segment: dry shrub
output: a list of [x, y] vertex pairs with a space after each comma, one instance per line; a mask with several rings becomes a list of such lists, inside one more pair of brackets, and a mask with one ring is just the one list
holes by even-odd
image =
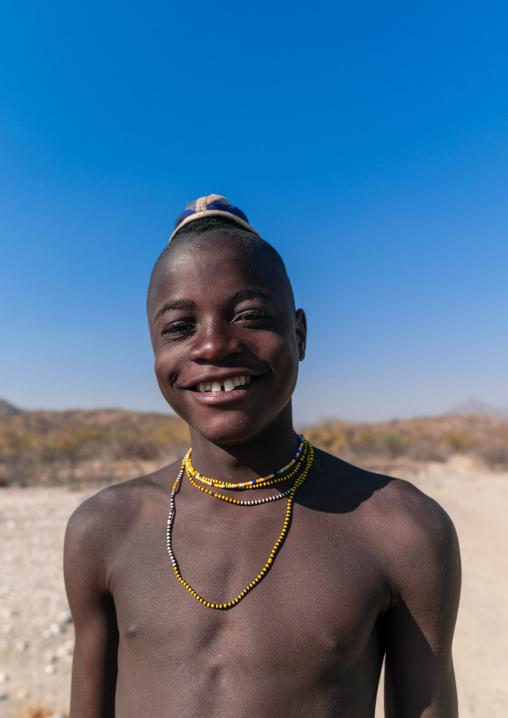
[[454, 452], [461, 453], [467, 451], [476, 445], [477, 441], [470, 431], [459, 430], [455, 430], [450, 432], [443, 437], [443, 441], [448, 444]]
[[55, 711], [40, 707], [35, 709], [31, 708], [32, 707], [27, 707], [23, 713], [18, 716], [18, 718], [47, 718], [52, 715], [54, 715]]
[[[159, 468], [185, 453], [189, 444], [189, 431], [185, 423], [177, 417], [153, 413], [141, 413], [116, 410], [102, 410], [82, 411], [76, 410], [67, 412], [29, 411], [10, 416], [2, 416], [0, 424], [0, 485], [13, 485], [26, 486], [55, 484], [74, 486], [84, 481], [81, 467], [86, 466], [87, 482], [102, 481], [110, 483], [137, 475], [146, 469], [139, 466], [139, 462], [156, 462], [158, 466], [148, 467], [148, 471]], [[121, 468], [115, 474], [114, 462], [132, 462], [132, 472], [127, 476]]]
[[373, 424], [353, 424], [331, 419], [305, 429], [305, 435], [315, 445], [338, 455], [347, 460], [360, 465], [380, 461], [391, 461], [403, 458], [419, 461], [445, 461], [453, 454], [464, 454], [479, 458], [492, 469], [508, 468], [508, 421], [483, 415], [455, 416], [426, 417]]
[[508, 445], [500, 444], [492, 442], [493, 443], [488, 443], [478, 448], [474, 453], [491, 468], [500, 469], [506, 469], [508, 466]]

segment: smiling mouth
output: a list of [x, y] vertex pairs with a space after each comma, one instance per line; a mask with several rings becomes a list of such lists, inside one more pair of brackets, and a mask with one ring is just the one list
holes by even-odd
[[218, 381], [202, 382], [194, 386], [192, 390], [202, 393], [207, 393], [230, 392], [237, 388], [250, 384], [256, 378], [249, 375], [241, 375], [221, 382]]

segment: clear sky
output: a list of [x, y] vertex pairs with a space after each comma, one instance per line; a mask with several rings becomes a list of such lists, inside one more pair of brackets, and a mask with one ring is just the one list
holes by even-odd
[[309, 348], [294, 401], [298, 421], [332, 415], [357, 421], [437, 413], [469, 397], [508, 406], [508, 4], [504, 2], [340, 2], [208, 3], [103, 1], [39, 3], [3, 3], [0, 19], [0, 395], [23, 408], [118, 407], [143, 410], [166, 410], [155, 383], [144, 306], [151, 265], [167, 242], [175, 218], [189, 200], [211, 193], [222, 194], [245, 211], [250, 221], [284, 256], [299, 305], [308, 310]]

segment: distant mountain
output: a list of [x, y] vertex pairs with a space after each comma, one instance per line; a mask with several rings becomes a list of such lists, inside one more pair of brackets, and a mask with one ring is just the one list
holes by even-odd
[[478, 414], [496, 417], [503, 419], [508, 419], [508, 408], [495, 406], [484, 402], [472, 399], [469, 399], [448, 409], [444, 414], [449, 415], [469, 415]]
[[14, 415], [22, 413], [22, 410], [6, 401], [0, 397], [0, 414]]

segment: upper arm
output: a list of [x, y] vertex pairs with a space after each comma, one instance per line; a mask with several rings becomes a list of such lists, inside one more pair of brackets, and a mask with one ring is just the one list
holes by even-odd
[[392, 576], [392, 604], [385, 618], [386, 622], [385, 709], [388, 718], [454, 718], [458, 715], [455, 683], [451, 649], [460, 592], [460, 559], [457, 537], [452, 522], [445, 512], [434, 502], [412, 488], [402, 490], [409, 491], [409, 510], [397, 530]]
[[92, 499], [76, 511], [70, 519], [66, 533], [64, 553], [64, 575], [67, 594], [75, 628], [76, 637], [73, 664], [71, 700], [71, 718], [112, 718], [114, 714], [114, 699], [116, 686], [118, 635], [114, 602], [108, 590], [105, 571], [104, 522], [98, 510], [97, 501]]

